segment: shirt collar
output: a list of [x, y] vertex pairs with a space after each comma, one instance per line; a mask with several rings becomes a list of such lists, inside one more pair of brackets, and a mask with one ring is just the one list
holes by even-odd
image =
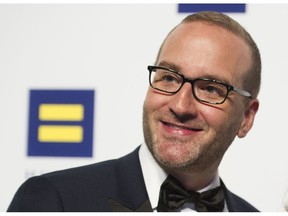
[[[158, 164], [150, 152], [146, 144], [145, 143], [141, 145], [139, 152], [139, 158], [141, 166], [145, 184], [150, 202], [153, 210], [157, 208], [160, 189], [161, 186], [164, 181], [167, 177], [168, 175]], [[197, 192], [202, 192], [207, 190], [212, 189], [218, 186], [220, 186], [220, 179], [217, 171], [215, 176], [209, 185], [202, 189]]]
[[167, 177], [168, 175], [158, 164], [150, 152], [146, 144], [142, 144], [139, 151], [139, 157], [143, 175], [145, 184], [150, 202], [153, 210], [157, 208], [160, 189], [161, 186], [163, 182]]

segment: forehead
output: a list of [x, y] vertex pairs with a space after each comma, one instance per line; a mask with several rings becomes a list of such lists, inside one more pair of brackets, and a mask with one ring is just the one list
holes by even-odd
[[221, 77], [235, 82], [239, 82], [244, 74], [246, 72], [250, 69], [251, 63], [251, 52], [248, 45], [244, 41], [243, 39], [231, 32], [221, 27], [201, 22], [194, 22], [190, 23], [181, 24], [170, 33], [164, 42], [159, 54], [158, 65], [162, 62], [170, 63], [178, 68], [172, 68], [187, 73], [184, 75], [193, 77], [207, 75]]

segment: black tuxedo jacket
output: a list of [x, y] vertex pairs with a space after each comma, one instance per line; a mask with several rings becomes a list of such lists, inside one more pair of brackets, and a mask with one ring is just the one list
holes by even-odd
[[[107, 212], [138, 211], [152, 211], [145, 186], [138, 155], [139, 148], [133, 152], [121, 158], [76, 168], [69, 169], [50, 173], [28, 179], [17, 191], [8, 209], [11, 212], [60, 212], [64, 211], [69, 212]], [[224, 186], [225, 190], [225, 196], [229, 211], [240, 212], [251, 212], [258, 210], [239, 197], [232, 193]]]

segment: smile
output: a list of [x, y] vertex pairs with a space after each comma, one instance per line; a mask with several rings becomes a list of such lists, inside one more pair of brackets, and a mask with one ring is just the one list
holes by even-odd
[[162, 120], [162, 124], [165, 131], [171, 134], [179, 135], [183, 136], [184, 135], [191, 135], [195, 133], [195, 132], [199, 132], [203, 130], [199, 128], [197, 128], [191, 127], [183, 125], [175, 124], [167, 122], [163, 122]]

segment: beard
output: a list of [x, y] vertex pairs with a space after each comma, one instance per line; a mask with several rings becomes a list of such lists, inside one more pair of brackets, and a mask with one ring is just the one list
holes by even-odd
[[[211, 130], [209, 126], [206, 122], [197, 120], [193, 118], [182, 119], [180, 120], [174, 113], [166, 113], [164, 114], [158, 111], [150, 113], [146, 110], [144, 104], [143, 113], [143, 126], [144, 138], [147, 146], [153, 156], [160, 166], [167, 169], [176, 169], [191, 172], [199, 172], [219, 165], [224, 154], [236, 136], [239, 126], [239, 122], [231, 122], [230, 124], [224, 123], [211, 133]], [[157, 133], [160, 121], [160, 119], [168, 119], [172, 122], [177, 122], [186, 123], [189, 125], [196, 125], [203, 128], [203, 136], [192, 137], [178, 137], [163, 135]], [[207, 134], [209, 130], [211, 134]]]

